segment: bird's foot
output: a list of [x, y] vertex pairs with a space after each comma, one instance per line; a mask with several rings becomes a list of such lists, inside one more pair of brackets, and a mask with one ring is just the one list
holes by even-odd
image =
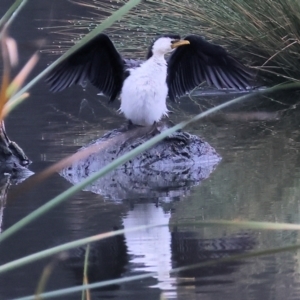
[[130, 130], [138, 128], [143, 127], [143, 126], [135, 124], [129, 119], [126, 127], [127, 130]]
[[158, 127], [158, 122], [155, 121], [153, 124], [152, 126], [151, 124], [150, 130], [148, 134], [152, 136], [154, 136], [160, 133], [161, 132], [159, 128]]

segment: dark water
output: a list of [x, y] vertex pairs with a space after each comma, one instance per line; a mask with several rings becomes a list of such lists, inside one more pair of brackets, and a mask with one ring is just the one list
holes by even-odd
[[[252, 99], [187, 128], [188, 132], [204, 137], [222, 157], [222, 161], [206, 180], [180, 186], [180, 181], [173, 189], [161, 190], [154, 196], [137, 189], [135, 193], [128, 193], [130, 189], [120, 186], [111, 187], [111, 192], [122, 190], [122, 197], [102, 196], [101, 187], [92, 191], [82, 191], [2, 243], [0, 249], [0, 260], [1, 264], [62, 243], [123, 227], [128, 228], [138, 225], [164, 223], [171, 221], [218, 220], [250, 220], [299, 223], [299, 197], [300, 181], [299, 136], [300, 112], [296, 104], [300, 95], [296, 92]], [[162, 293], [166, 299], [299, 299], [299, 253], [293, 252], [239, 261], [170, 274], [172, 268], [254, 250], [297, 243], [300, 237], [294, 232], [266, 232], [183, 226], [139, 231], [92, 244], [89, 272], [89, 281], [94, 282], [156, 271], [158, 275], [151, 278], [92, 291], [92, 299], [159, 299]], [[56, 95], [50, 94], [45, 84], [41, 81], [32, 89], [30, 98], [16, 109], [5, 122], [9, 137], [18, 143], [33, 162], [30, 168], [33, 172], [39, 172], [54, 162], [72, 153], [88, 142], [121, 125], [124, 120], [116, 111], [118, 104], [108, 105], [105, 99], [96, 96], [96, 90], [91, 87], [84, 91], [78, 86]], [[21, 63], [25, 61], [35, 48], [34, 41], [41, 37], [47, 37], [50, 43], [53, 37], [48, 31], [35, 28], [53, 25], [49, 20], [83, 13], [83, 9], [61, 0], [57, 1], [31, 1], [21, 13], [14, 24], [11, 33], [19, 42]], [[58, 174], [18, 198], [10, 199], [10, 192], [17, 187], [12, 185], [1, 211], [1, 232], [72, 185]], [[10, 299], [33, 294], [44, 267], [54, 260], [50, 258], [0, 275], [0, 299]], [[47, 286], [47, 291], [81, 284], [83, 271], [84, 247], [69, 252], [64, 260], [58, 260]], [[176, 123], [226, 100], [215, 96], [201, 96], [181, 100], [180, 105], [173, 105], [171, 119]], [[45, 54], [40, 61], [35, 74], [54, 58]], [[0, 10], [2, 14], [11, 2], [2, 0]], [[81, 295], [77, 293], [59, 299], [80, 299]]]

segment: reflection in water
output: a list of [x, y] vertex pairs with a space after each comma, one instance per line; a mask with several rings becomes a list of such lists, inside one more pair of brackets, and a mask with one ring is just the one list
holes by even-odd
[[0, 183], [0, 234], [2, 231], [2, 229], [3, 215], [6, 202], [7, 194], [8, 189], [10, 184], [9, 181], [9, 175], [3, 176]]
[[12, 185], [16, 185], [20, 183], [32, 175], [33, 175], [33, 172], [24, 167], [20, 167], [22, 168], [17, 169], [16, 168], [12, 174], [5, 173], [0, 176], [0, 234], [2, 231], [2, 223], [3, 221], [4, 211], [6, 203], [7, 194], [10, 186]]
[[[184, 271], [174, 275], [170, 273], [173, 268], [222, 258], [252, 250], [257, 242], [255, 235], [244, 233], [237, 233], [217, 238], [205, 238], [196, 231], [183, 230], [178, 227], [172, 229], [168, 226], [156, 228], [150, 228], [133, 232], [126, 232], [123, 236], [119, 236], [91, 244], [91, 248], [89, 256], [88, 278], [90, 283], [139, 274], [156, 273], [156, 275], [148, 279], [130, 284], [115, 285], [91, 291], [93, 297], [108, 299], [113, 296], [123, 300], [125, 295], [137, 295], [146, 289], [151, 289], [143, 297], [147, 299], [156, 299], [161, 292], [168, 299], [178, 299], [189, 290], [193, 289], [197, 290], [205, 285], [212, 288], [216, 285], [232, 283], [234, 279], [233, 274], [239, 272], [244, 262], [240, 261], [223, 263], [199, 269]], [[171, 216], [170, 212], [155, 204], [145, 200], [141, 203], [137, 203], [123, 216], [122, 221], [125, 229], [143, 225], [168, 224]], [[69, 257], [63, 264], [66, 269], [71, 271], [75, 280], [73, 284], [80, 285], [82, 281], [85, 252], [85, 246], [69, 252]], [[136, 289], [134, 294], [132, 288]]]
[[[131, 257], [130, 263], [132, 271], [155, 272], [157, 273], [156, 279], [158, 283], [152, 286], [159, 288], [163, 291], [171, 291], [172, 296], [175, 296], [173, 287], [176, 281], [169, 273], [172, 267], [170, 243], [171, 245], [171, 235], [168, 226], [165, 227], [151, 228], [134, 232], [128, 232], [125, 234], [128, 253]], [[123, 220], [125, 228], [131, 228], [142, 225], [161, 224], [168, 224], [170, 216], [170, 213], [163, 212], [163, 209], [152, 204], [140, 204], [135, 206], [133, 210], [129, 211], [127, 215]]]

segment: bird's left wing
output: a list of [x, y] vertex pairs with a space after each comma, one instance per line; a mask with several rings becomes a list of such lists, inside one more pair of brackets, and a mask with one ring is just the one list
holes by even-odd
[[105, 95], [109, 97], [111, 101], [115, 99], [120, 92], [123, 84], [124, 76], [124, 62], [120, 55], [107, 35], [103, 34], [99, 34], [85, 45], [72, 54], [72, 55], [57, 66], [51, 71], [46, 80], [50, 85], [50, 90], [54, 92], [63, 90], [68, 87], [74, 84], [80, 84], [86, 81], [90, 81], [95, 86]]
[[171, 56], [168, 62], [168, 68], [167, 83], [169, 91], [169, 96], [172, 101], [179, 97], [190, 91], [206, 80], [208, 85], [214, 86], [219, 89], [226, 88], [231, 88], [243, 90], [250, 86], [253, 79], [253, 73], [226, 52], [225, 49], [220, 46], [209, 43], [199, 36], [191, 35], [185, 38], [191, 44], [178, 47]]

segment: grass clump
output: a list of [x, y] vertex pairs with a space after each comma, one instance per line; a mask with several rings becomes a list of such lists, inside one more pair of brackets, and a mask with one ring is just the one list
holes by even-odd
[[269, 77], [279, 76], [286, 79], [299, 80], [300, 58], [300, 2], [295, 0], [267, 0], [263, 1], [257, 0], [250, 1], [242, 0], [209, 0], [191, 0], [182, 2], [178, 0], [165, 0], [163, 3], [157, 0], [151, 0], [151, 6], [163, 12], [156, 16], [156, 20], [154, 20], [150, 10], [144, 16], [143, 24], [147, 24], [152, 18], [151, 24], [157, 24], [157, 28], [166, 28], [178, 31], [182, 34], [196, 33], [203, 34], [208, 40], [221, 45], [245, 63], [251, 66], [255, 66], [260, 70], [262, 75]]
[[[167, 0], [163, 1], [157, 0], [144, 1], [122, 20], [111, 27], [108, 32], [118, 47], [122, 49], [122, 53], [130, 57], [134, 52], [134, 57], [143, 58], [145, 50], [152, 38], [158, 34], [174, 32], [184, 36], [192, 33], [203, 35], [210, 41], [221, 45], [246, 64], [260, 70], [260, 74], [265, 77], [282, 81], [287, 79], [297, 81], [299, 80], [300, 58], [300, 2], [296, 0], [267, 0], [263, 1], [257, 0], [250, 1], [242, 0]], [[68, 47], [70, 43], [74, 43], [80, 35], [90, 30], [105, 17], [105, 15], [117, 7], [122, 5], [124, 1], [113, 0], [108, 3], [95, 1], [91, 4], [88, 0], [74, 0], [75, 4], [88, 5], [91, 12], [91, 18], [67, 20], [69, 25], [63, 25], [54, 30], [60, 34], [59, 40]], [[72, 37], [70, 42], [70, 32]]]
[[[293, 0], [268, 0], [262, 1], [258, 0], [248, 1], [225, 0], [213, 1], [193, 0], [195, 7], [183, 9], [182, 5], [180, 6], [179, 1], [175, 1], [177, 7], [183, 10], [183, 14], [187, 14], [193, 18], [198, 18], [200, 27], [207, 38], [225, 47], [234, 55], [244, 60], [244, 62], [250, 65], [255, 65], [265, 74], [271, 74], [294, 80], [299, 80], [300, 56], [300, 2]], [[170, 4], [174, 1], [166, 0]]]

